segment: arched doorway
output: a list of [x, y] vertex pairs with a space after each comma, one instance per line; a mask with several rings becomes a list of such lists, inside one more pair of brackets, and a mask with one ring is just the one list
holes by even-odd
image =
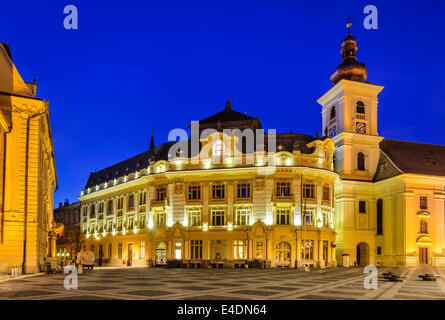
[[360, 266], [365, 266], [369, 265], [370, 258], [369, 255], [369, 245], [366, 243], [362, 242], [357, 245], [357, 252], [356, 257], [357, 265]]
[[155, 258], [155, 262], [156, 266], [165, 266], [167, 262], [167, 244], [164, 242], [159, 242], [156, 247]]
[[287, 242], [283, 241], [279, 243], [278, 244], [276, 248], [276, 262], [277, 266], [289, 266], [291, 263], [291, 245]]

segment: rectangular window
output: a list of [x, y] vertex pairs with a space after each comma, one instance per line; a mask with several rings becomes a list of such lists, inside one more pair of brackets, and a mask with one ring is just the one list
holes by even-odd
[[110, 232], [112, 231], [112, 227], [113, 221], [112, 219], [107, 219], [106, 229], [109, 233]]
[[213, 226], [223, 226], [225, 223], [225, 214], [224, 210], [212, 210], [211, 215], [211, 221]]
[[291, 196], [290, 195], [290, 183], [288, 182], [280, 182], [276, 183], [276, 196], [285, 197]]
[[166, 215], [164, 211], [161, 211], [156, 213], [154, 218], [155, 227], [160, 228], [161, 228], [165, 227], [166, 223]]
[[139, 217], [139, 228], [143, 229], [144, 228], [145, 228], [146, 215], [144, 214], [140, 214]]
[[109, 200], [108, 202], [107, 209], [107, 213], [108, 215], [112, 215], [114, 214], [113, 209], [113, 200]]
[[323, 226], [325, 227], [329, 227], [330, 225], [330, 213], [326, 211], [323, 211]]
[[131, 216], [127, 216], [127, 229], [131, 230], [134, 229], [134, 217], [132, 214]]
[[117, 201], [117, 210], [122, 210], [123, 208], [123, 198], [118, 198]]
[[104, 213], [104, 202], [100, 202], [99, 205], [99, 210], [98, 208], [99, 212], [100, 213]]
[[223, 185], [212, 185], [212, 199], [224, 199], [225, 197], [225, 185], [221, 184]]
[[234, 259], [246, 259], [247, 257], [247, 241], [245, 240], [234, 240]]
[[95, 205], [94, 204], [90, 206], [90, 219], [92, 219], [96, 217]]
[[118, 243], [118, 259], [122, 259], [122, 243]]
[[301, 251], [302, 259], [312, 260], [314, 258], [313, 251], [314, 250], [313, 245], [314, 241], [312, 240], [302, 240], [301, 245], [302, 243], [302, 249]]
[[246, 209], [240, 209], [236, 211], [236, 225], [249, 225], [250, 221], [250, 210]]
[[256, 258], [259, 259], [264, 259], [264, 242], [260, 241], [257, 241], [256, 244]]
[[112, 245], [110, 242], [108, 245], [108, 255], [107, 257], [109, 261], [109, 263], [112, 258]]
[[315, 188], [314, 184], [303, 184], [303, 198], [308, 199], [315, 199]]
[[201, 215], [200, 211], [188, 211], [188, 225], [191, 226], [200, 226], [201, 224]]
[[199, 185], [191, 185], [193, 186], [189, 186], [188, 199], [189, 200], [199, 200], [201, 199], [201, 195], [200, 193], [201, 189]]
[[203, 241], [201, 240], [191, 240], [190, 245], [191, 250], [190, 254], [190, 258], [193, 259], [202, 259], [202, 251]]
[[140, 193], [139, 194], [139, 205], [146, 205], [146, 193], [145, 191]]
[[122, 218], [118, 218], [120, 219], [117, 219], [117, 231], [122, 231]]
[[303, 225], [310, 226], [314, 226], [315, 224], [315, 212], [311, 210], [305, 210], [307, 211], [303, 211], [302, 222]]
[[140, 259], [145, 259], [145, 242], [140, 242]]
[[127, 210], [134, 210], [134, 195], [130, 195], [127, 200]]
[[366, 201], [359, 201], [359, 213], [366, 213]]
[[425, 210], [429, 209], [428, 208], [427, 201], [427, 196], [420, 196], [420, 209]]
[[157, 201], [164, 201], [166, 198], [166, 188], [164, 187], [160, 187], [158, 188], [157, 189]]
[[290, 210], [286, 209], [277, 209], [276, 212], [276, 224], [279, 225], [289, 225], [290, 223]]
[[250, 183], [242, 183], [237, 185], [237, 198], [241, 198], [239, 199], [246, 198], [250, 198]]
[[330, 188], [328, 187], [323, 187], [323, 201], [330, 201]]

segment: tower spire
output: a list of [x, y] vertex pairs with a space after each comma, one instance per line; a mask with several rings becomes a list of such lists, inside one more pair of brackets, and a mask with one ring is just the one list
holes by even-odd
[[331, 81], [335, 84], [343, 79], [362, 82], [366, 81], [368, 75], [366, 65], [362, 63], [357, 62], [356, 51], [357, 53], [358, 48], [356, 39], [352, 36], [350, 30], [352, 26], [351, 19], [349, 16], [347, 26], [348, 32], [345, 38], [342, 43], [340, 52], [342, 57], [340, 65], [331, 73], [330, 77]]
[[155, 148], [154, 135], [154, 130], [152, 127], [152, 133], [150, 145], [150, 149], [148, 150], [151, 150]]

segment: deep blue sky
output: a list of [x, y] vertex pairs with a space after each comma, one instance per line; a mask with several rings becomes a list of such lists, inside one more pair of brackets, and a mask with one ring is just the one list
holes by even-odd
[[[328, 74], [338, 65], [340, 44], [346, 33], [345, 25], [348, 15], [352, 16], [352, 32], [359, 42], [358, 58], [368, 66], [369, 81], [386, 86], [380, 96], [379, 134], [387, 138], [444, 144], [445, 98], [445, 40], [445, 7], [442, 1], [280, 1], [275, 0], [263, 1], [186, 1], [180, 0], [158, 1], [107, 1], [9, 1], [0, 5], [0, 41], [10, 44], [14, 61], [26, 82], [38, 78], [38, 97], [49, 99], [59, 187], [55, 195], [55, 205], [66, 198], [74, 202], [87, 181], [90, 172], [111, 165], [148, 149], [152, 127], [155, 127], [155, 143], [165, 142], [170, 128], [185, 128], [193, 120], [198, 120], [220, 111], [228, 98], [236, 110], [260, 117], [264, 128], [276, 128], [278, 132], [296, 132], [314, 135], [321, 130], [320, 106], [315, 101], [332, 86]], [[75, 4], [79, 11], [79, 29], [67, 31], [63, 27], [63, 7], [69, 4]], [[365, 30], [363, 26], [363, 7], [373, 3], [379, 10], [379, 30]]]

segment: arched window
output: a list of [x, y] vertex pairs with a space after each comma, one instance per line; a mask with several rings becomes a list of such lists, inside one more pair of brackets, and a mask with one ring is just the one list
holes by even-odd
[[421, 220], [420, 223], [420, 233], [422, 233], [426, 234], [427, 232], [427, 222], [425, 220]]
[[356, 113], [361, 114], [365, 114], [365, 106], [363, 102], [359, 101], [358, 101], [356, 105]]
[[359, 152], [357, 156], [357, 170], [365, 170], [365, 157], [363, 153], [361, 152]]
[[382, 199], [378, 199], [377, 202], [377, 235], [382, 235], [383, 233], [383, 204]]
[[330, 120], [334, 119], [336, 116], [336, 109], [334, 105], [331, 109], [330, 114]]
[[213, 156], [222, 156], [224, 154], [225, 146], [222, 140], [218, 140], [213, 144], [212, 151]]

